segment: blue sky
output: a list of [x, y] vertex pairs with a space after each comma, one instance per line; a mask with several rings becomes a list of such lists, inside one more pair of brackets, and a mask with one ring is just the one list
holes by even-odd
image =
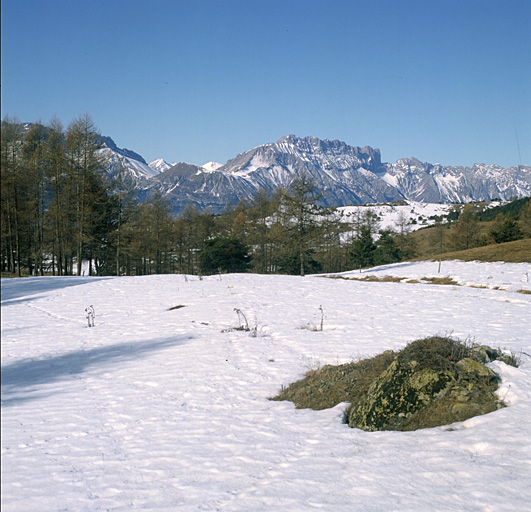
[[65, 125], [85, 112], [91, 115], [101, 134], [111, 136], [119, 146], [139, 152], [148, 162], [156, 158], [202, 164], [212, 160], [222, 163], [241, 152], [290, 134], [342, 140], [351, 145], [380, 147], [384, 162], [414, 156], [420, 160], [451, 165], [469, 165], [479, 162], [504, 165], [531, 164], [531, 2], [527, 0], [329, 0], [173, 0], [47, 0], [2, 0], [2, 116], [13, 116], [22, 121], [48, 121], [56, 114]]

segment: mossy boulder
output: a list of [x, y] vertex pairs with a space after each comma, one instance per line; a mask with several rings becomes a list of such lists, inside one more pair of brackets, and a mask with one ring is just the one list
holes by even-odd
[[370, 431], [381, 430], [413, 430], [449, 424], [494, 411], [503, 406], [494, 393], [498, 386], [498, 380], [495, 373], [482, 363], [497, 359], [504, 360], [503, 352], [484, 346], [471, 346], [450, 338], [434, 336], [413, 342], [398, 353], [387, 351], [373, 358], [338, 366], [325, 366], [320, 370], [309, 372], [306, 378], [291, 385], [280, 393], [274, 400], [292, 400], [298, 407], [320, 409], [334, 406], [342, 402], [351, 402], [347, 417], [349, 426]]
[[352, 405], [348, 413], [349, 426], [371, 431], [378, 430], [413, 430], [462, 421], [470, 417], [491, 412], [500, 406], [493, 393], [497, 387], [497, 378], [493, 371], [474, 359], [464, 358], [443, 369], [422, 368], [414, 361], [405, 364], [395, 360], [389, 367], [373, 384], [364, 398], [356, 404]]
[[348, 425], [369, 430], [401, 430], [407, 426], [412, 415], [419, 410], [427, 406], [454, 381], [454, 377], [448, 370], [434, 370], [427, 368], [421, 369], [416, 361], [402, 364], [396, 359], [373, 383], [364, 398], [349, 410], [348, 417]]
[[393, 351], [389, 350], [372, 358], [341, 365], [327, 365], [318, 370], [312, 370], [307, 373], [305, 378], [292, 384], [271, 400], [281, 401], [286, 400], [294, 402], [298, 408], [308, 408], [319, 410], [330, 408], [342, 402], [357, 402], [364, 396], [372, 383], [392, 362], [397, 357]]

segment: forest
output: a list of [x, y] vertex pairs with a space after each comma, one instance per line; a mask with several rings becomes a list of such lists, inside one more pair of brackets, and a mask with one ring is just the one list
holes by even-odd
[[[1, 136], [1, 275], [81, 275], [85, 270], [90, 275], [142, 275], [158, 273], [211, 274], [225, 272], [244, 272], [298, 274], [325, 272], [337, 272], [410, 259], [417, 255], [411, 224], [406, 216], [400, 216], [394, 229], [380, 230], [378, 216], [368, 207], [360, 211], [349, 223], [341, 222], [335, 210], [319, 206], [320, 195], [311, 179], [304, 176], [294, 179], [288, 188], [269, 192], [259, 191], [252, 201], [227, 206], [225, 213], [214, 215], [191, 204], [176, 218], [171, 214], [169, 205], [159, 193], [146, 202], [138, 202], [128, 184], [126, 168], [111, 179], [101, 152], [101, 139], [90, 116], [85, 114], [75, 119], [66, 127], [55, 117], [47, 126], [37, 123], [26, 126], [15, 120], [3, 119]], [[497, 213], [490, 213], [489, 232], [479, 229], [485, 207], [477, 204], [457, 205], [446, 218], [437, 218], [429, 236], [433, 253], [471, 248], [492, 243], [500, 243], [530, 236], [531, 201], [526, 197], [513, 207]]]

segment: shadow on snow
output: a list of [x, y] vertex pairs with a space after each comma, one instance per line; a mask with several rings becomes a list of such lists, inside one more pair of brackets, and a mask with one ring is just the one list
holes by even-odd
[[0, 376], [2, 392], [2, 406], [7, 406], [29, 400], [37, 399], [51, 394], [49, 390], [39, 388], [39, 386], [53, 383], [61, 380], [72, 379], [90, 367], [104, 365], [111, 363], [115, 364], [147, 355], [158, 350], [184, 344], [189, 336], [173, 337], [147, 342], [123, 343], [86, 350], [81, 350], [45, 359], [34, 360], [26, 359], [2, 366]]
[[2, 278], [1, 283], [1, 301], [2, 305], [7, 305], [30, 300], [35, 295], [72, 286], [87, 284], [103, 279], [109, 279], [109, 277], [89, 277], [67, 276], [57, 277], [36, 277], [14, 278]]

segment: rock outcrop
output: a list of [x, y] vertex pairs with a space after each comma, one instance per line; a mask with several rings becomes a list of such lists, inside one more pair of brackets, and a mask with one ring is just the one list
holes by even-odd
[[369, 431], [384, 430], [396, 430], [405, 431], [451, 424], [479, 415], [490, 413], [505, 405], [494, 395], [498, 385], [497, 375], [484, 364], [499, 359], [507, 364], [516, 365], [514, 358], [488, 346], [466, 344], [452, 338], [435, 336], [412, 342], [398, 353], [387, 351], [370, 359], [339, 366], [326, 366], [319, 370], [309, 372], [306, 378], [291, 385], [280, 393], [274, 400], [292, 400], [298, 407], [320, 409], [334, 406], [342, 402], [351, 402], [345, 420], [352, 427]]

